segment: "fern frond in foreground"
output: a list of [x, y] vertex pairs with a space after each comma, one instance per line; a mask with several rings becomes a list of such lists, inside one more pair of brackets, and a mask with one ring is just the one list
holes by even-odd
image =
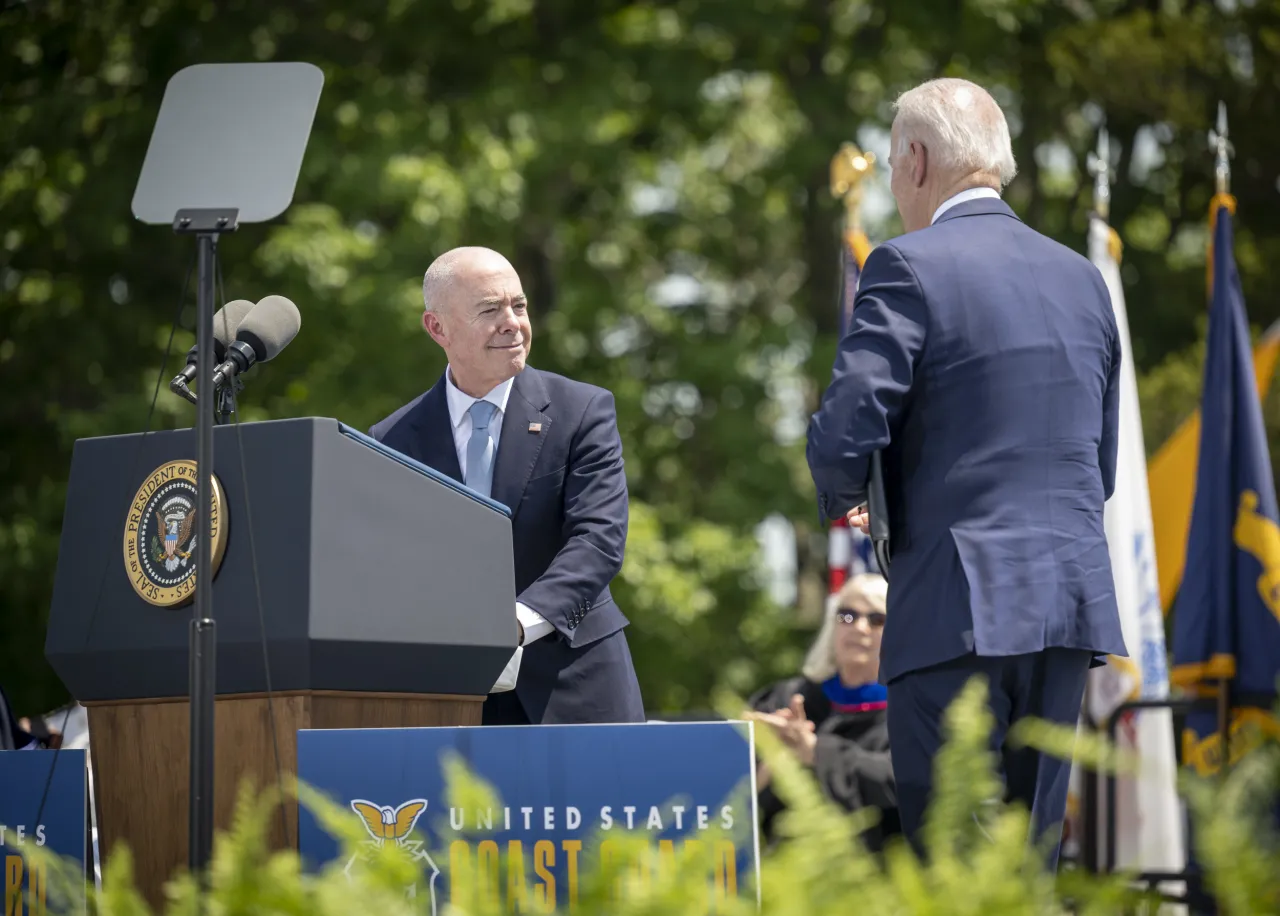
[[[757, 729], [757, 746], [787, 807], [777, 827], [783, 841], [762, 857], [759, 910], [754, 882], [745, 874], [737, 888], [713, 887], [706, 877], [717, 837], [708, 835], [698, 854], [680, 855], [639, 833], [584, 837], [575, 916], [692, 916], [710, 913], [775, 916], [836, 916], [890, 914], [1112, 914], [1138, 905], [1144, 898], [1127, 888], [1124, 876], [1095, 877], [1074, 870], [1055, 878], [1043, 869], [1041, 852], [1028, 846], [1028, 812], [999, 803], [1000, 787], [989, 746], [990, 721], [984, 681], [975, 677], [949, 710], [945, 722], [947, 742], [936, 762], [938, 793], [925, 827], [926, 861], [921, 862], [903, 841], [891, 842], [882, 857], [867, 851], [857, 834], [878, 816], [873, 810], [849, 815], [829, 804], [808, 772], [798, 765], [767, 729]], [[429, 914], [431, 894], [420, 866], [393, 843], [371, 850], [365, 830], [346, 809], [305, 786], [295, 786], [298, 798], [340, 844], [340, 858], [316, 872], [306, 872], [296, 851], [270, 851], [265, 841], [278, 798], [242, 790], [232, 829], [216, 838], [205, 913], [346, 916], [353, 913]], [[1228, 914], [1280, 912], [1280, 840], [1267, 819], [1280, 766], [1280, 751], [1274, 749], [1249, 756], [1227, 779], [1186, 784], [1211, 891]], [[500, 861], [496, 882], [481, 875], [455, 875], [454, 888], [439, 900], [438, 916], [494, 916], [506, 912], [551, 913], [547, 892], [516, 858]], [[150, 911], [134, 889], [129, 851], [118, 848], [105, 867], [103, 893], [91, 895], [91, 911], [104, 916], [149, 916]], [[448, 807], [502, 807], [492, 789], [455, 758], [446, 760]], [[177, 875], [169, 885], [166, 914], [196, 914], [196, 888], [190, 876]], [[1034, 727], [1018, 739], [1040, 747], [1062, 745], [1067, 731]], [[449, 862], [449, 828], [433, 824], [435, 861]], [[1094, 763], [1125, 765], [1100, 745], [1085, 750]], [[74, 871], [53, 867], [50, 882], [68, 886]]]

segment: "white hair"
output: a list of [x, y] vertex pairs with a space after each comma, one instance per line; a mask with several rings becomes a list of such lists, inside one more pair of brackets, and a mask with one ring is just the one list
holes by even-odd
[[835, 654], [835, 610], [843, 604], [857, 606], [861, 611], [884, 612], [887, 604], [887, 582], [881, 574], [865, 573], [851, 577], [840, 591], [828, 597], [822, 627], [809, 650], [801, 670], [806, 679], [815, 683], [823, 683], [838, 671]]
[[932, 161], [944, 170], [962, 174], [983, 173], [997, 181], [1001, 190], [1013, 179], [1017, 170], [1007, 121], [999, 105], [985, 89], [970, 81], [956, 78], [941, 78], [926, 82], [903, 93], [894, 104], [898, 129], [898, 156], [906, 155], [912, 141], [921, 142], [929, 151]]
[[446, 290], [452, 283], [461, 266], [472, 260], [495, 258], [510, 266], [506, 258], [494, 250], [478, 246], [465, 246], [452, 249], [442, 254], [433, 261], [424, 274], [423, 283], [424, 310], [428, 312], [437, 310]]

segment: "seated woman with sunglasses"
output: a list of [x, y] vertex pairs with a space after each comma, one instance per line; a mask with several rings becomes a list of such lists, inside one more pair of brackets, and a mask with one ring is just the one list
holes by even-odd
[[[755, 694], [749, 701], [754, 712], [750, 717], [773, 728], [799, 761], [810, 769], [828, 797], [850, 812], [871, 805], [881, 810], [880, 822], [862, 836], [870, 849], [879, 850], [887, 837], [900, 832], [886, 720], [886, 688], [877, 682], [881, 640], [884, 627], [887, 585], [878, 573], [853, 576], [836, 597], [803, 666], [801, 676], [782, 681]], [[786, 806], [771, 790], [767, 768], [762, 767], [758, 780], [760, 815], [766, 840], [774, 840], [774, 819]]]

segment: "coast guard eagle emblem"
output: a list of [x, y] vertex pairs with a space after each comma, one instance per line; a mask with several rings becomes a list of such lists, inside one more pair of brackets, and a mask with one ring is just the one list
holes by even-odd
[[[404, 849], [413, 861], [421, 863], [428, 881], [432, 916], [436, 915], [436, 879], [439, 874], [439, 869], [426, 848], [423, 840], [410, 838], [418, 820], [428, 804], [425, 799], [418, 798], [407, 801], [394, 808], [360, 799], [350, 801], [351, 809], [359, 814], [370, 837], [366, 845], [367, 849], [379, 848], [390, 842]], [[359, 854], [352, 856], [346, 864], [344, 871], [350, 878], [351, 870], [358, 858]], [[406, 889], [407, 896], [411, 898], [417, 897], [417, 884]]]
[[[147, 476], [132, 500], [126, 522], [123, 547], [126, 572], [136, 593], [150, 604], [161, 607], [179, 607], [193, 599], [195, 591], [196, 557], [196, 525], [199, 515], [196, 490], [196, 463], [189, 460], [167, 462]], [[225, 499], [220, 482], [213, 476], [212, 535], [213, 574], [219, 569], [226, 543]]]

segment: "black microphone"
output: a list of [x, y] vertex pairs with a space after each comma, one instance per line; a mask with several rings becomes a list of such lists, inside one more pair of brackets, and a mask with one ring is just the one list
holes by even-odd
[[283, 296], [271, 295], [259, 301], [243, 320], [236, 331], [235, 340], [226, 347], [226, 359], [216, 368], [213, 379], [214, 388], [224, 385], [258, 362], [264, 362], [273, 358], [291, 342], [300, 330], [301, 316], [295, 304]]
[[[234, 340], [238, 327], [247, 315], [254, 307], [254, 303], [247, 300], [239, 299], [227, 303], [213, 316], [214, 336], [213, 350], [215, 363], [221, 363], [226, 357], [227, 345]], [[170, 383], [170, 389], [178, 394], [197, 378], [197, 344], [188, 351], [186, 366]]]

